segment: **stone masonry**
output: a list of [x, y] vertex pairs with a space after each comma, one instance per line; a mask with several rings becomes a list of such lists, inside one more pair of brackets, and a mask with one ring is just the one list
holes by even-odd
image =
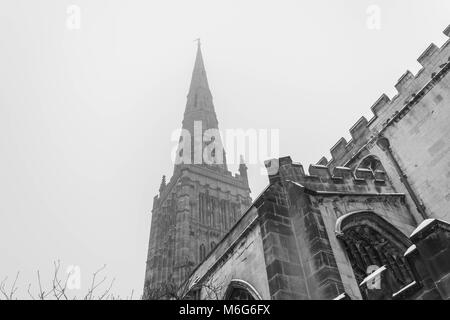
[[[339, 300], [358, 299], [379, 300], [422, 299], [450, 299], [450, 203], [450, 39], [440, 47], [432, 44], [417, 59], [423, 68], [415, 75], [408, 71], [403, 74], [395, 86], [399, 93], [391, 99], [384, 94], [372, 105], [373, 117], [369, 120], [361, 117], [350, 130], [351, 139], [340, 138], [331, 149], [331, 160], [324, 157], [306, 170], [288, 156], [267, 161], [269, 185], [251, 204], [245, 164], [241, 166], [240, 175], [232, 176], [224, 165], [177, 165], [169, 184], [163, 183], [154, 204], [145, 284], [151, 287], [173, 277], [181, 284], [179, 293], [187, 299], [332, 299]], [[217, 126], [207, 83], [199, 49], [183, 125], [188, 129], [195, 118]], [[207, 204], [224, 201], [237, 209], [226, 209], [221, 219], [219, 211]], [[203, 112], [198, 112], [193, 101], [203, 101]], [[209, 219], [206, 225], [200, 207], [207, 209]], [[215, 243], [204, 252], [198, 249], [211, 241]], [[443, 33], [450, 37], [450, 26]]]

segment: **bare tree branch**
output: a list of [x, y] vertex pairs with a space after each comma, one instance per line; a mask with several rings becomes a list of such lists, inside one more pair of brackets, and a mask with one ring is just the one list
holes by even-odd
[[28, 295], [33, 299], [31, 300], [36, 300], [34, 296], [33, 295], [30, 290], [31, 288], [31, 284], [30, 282], [27, 289]]
[[14, 296], [18, 289], [17, 284], [20, 272], [17, 272], [16, 276], [9, 290], [7, 289], [6, 285], [8, 278], [9, 277], [5, 277], [0, 284], [0, 293], [4, 296], [5, 300], [13, 300], [14, 298]]
[[[44, 300], [48, 299], [59, 300], [76, 300], [78, 296], [69, 294], [68, 284], [72, 273], [68, 273], [67, 276], [61, 277], [60, 273], [61, 269], [61, 263], [59, 259], [53, 262], [54, 269], [50, 283], [50, 289], [45, 289], [41, 278], [41, 274], [39, 270], [37, 270], [37, 283], [36, 287], [37, 293], [33, 292], [31, 283], [28, 284], [27, 289], [27, 296], [33, 300]], [[116, 300], [122, 298], [118, 295], [114, 295], [111, 291], [116, 280], [115, 278], [112, 279], [107, 287], [103, 290], [99, 290], [101, 286], [107, 282], [107, 277], [105, 276], [99, 280], [100, 273], [104, 271], [107, 265], [104, 265], [93, 273], [90, 285], [87, 290], [82, 299], [87, 300], [99, 299], [100, 300]], [[8, 277], [5, 277], [0, 283], [0, 300], [4, 299], [9, 300], [18, 299], [16, 296], [18, 288], [17, 284], [20, 272], [18, 272], [10, 288], [8, 285]], [[134, 290], [132, 290], [129, 299], [133, 299]]]

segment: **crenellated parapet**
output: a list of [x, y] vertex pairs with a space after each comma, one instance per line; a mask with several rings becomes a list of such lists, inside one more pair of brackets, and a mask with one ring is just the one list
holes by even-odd
[[377, 117], [388, 107], [391, 102], [391, 100], [384, 92], [379, 99], [372, 105], [371, 109], [375, 117]]
[[[359, 152], [364, 145], [391, 123], [394, 118], [398, 118], [399, 114], [406, 109], [410, 108], [425, 94], [430, 90], [429, 86], [433, 86], [439, 81], [448, 73], [450, 61], [450, 40], [448, 40], [440, 47], [433, 43], [429, 45], [417, 60], [422, 67], [415, 75], [408, 69], [399, 79], [395, 85], [397, 93], [394, 97], [389, 98], [384, 92], [371, 107], [373, 117], [369, 120], [362, 116], [350, 129], [351, 140], [348, 141], [342, 136], [330, 150], [332, 158], [328, 161], [326, 157], [322, 157], [317, 163], [332, 168], [343, 165], [357, 153]], [[450, 37], [450, 25], [442, 32], [448, 37]]]
[[370, 195], [393, 194], [396, 193], [387, 180], [385, 172], [380, 170], [373, 171], [369, 169], [364, 169], [360, 168], [353, 170], [351, 168], [338, 166], [332, 169], [324, 165], [310, 165], [307, 174], [304, 170], [302, 164], [294, 163], [290, 157], [284, 157], [279, 159], [267, 161], [267, 165], [278, 162], [278, 171], [269, 170], [269, 179], [271, 183], [279, 182], [283, 183], [287, 181], [292, 182], [306, 189], [310, 192], [319, 194], [354, 195]]
[[327, 166], [333, 168], [340, 165], [345, 163], [344, 159], [346, 159], [350, 157], [356, 153], [370, 140], [373, 135], [370, 129], [368, 120], [364, 117], [362, 117], [350, 128], [349, 132], [352, 139], [347, 142], [346, 138], [341, 137], [337, 142], [330, 150], [331, 155], [332, 157], [330, 161], [327, 161], [326, 157], [322, 157], [317, 164]]

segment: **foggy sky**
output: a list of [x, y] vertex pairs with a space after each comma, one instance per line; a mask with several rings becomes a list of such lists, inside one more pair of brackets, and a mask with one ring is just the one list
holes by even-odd
[[[371, 118], [370, 106], [385, 92], [392, 97], [395, 93], [394, 84], [408, 68], [415, 74], [420, 67], [416, 60], [432, 41], [441, 46], [445, 39], [442, 32], [449, 23], [450, 4], [449, 0], [311, 1], [118, 1], [106, 0], [42, 1], [3, 0], [0, 4], [0, 278], [13, 277], [20, 269], [19, 296], [27, 298], [26, 287], [29, 282], [35, 283], [36, 269], [49, 278], [53, 270], [52, 262], [59, 258], [64, 266], [75, 265], [81, 267], [82, 287], [79, 294], [84, 291], [93, 271], [106, 264], [105, 276], [117, 279], [112, 291], [125, 297], [134, 289], [137, 298], [142, 292], [153, 196], [157, 194], [162, 175], [171, 176], [173, 168], [170, 156], [174, 145], [170, 134], [181, 125], [196, 49], [195, 39], [201, 37], [203, 56], [220, 128], [280, 129], [280, 152], [307, 167], [324, 156], [330, 158], [329, 150], [342, 135], [349, 140], [349, 129], [362, 115]], [[249, 180], [254, 199], [269, 181], [257, 165], [249, 167]], [[66, 28], [67, 7], [73, 3], [81, 8], [81, 23], [79, 31]], [[381, 10], [381, 30], [368, 29], [366, 9], [370, 5], [378, 5]]]

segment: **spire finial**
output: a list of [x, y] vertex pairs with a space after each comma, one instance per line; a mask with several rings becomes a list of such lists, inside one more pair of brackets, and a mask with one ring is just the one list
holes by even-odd
[[197, 42], [197, 45], [199, 49], [201, 45], [201, 43], [200, 38], [196, 38], [198, 39], [193, 40]]

